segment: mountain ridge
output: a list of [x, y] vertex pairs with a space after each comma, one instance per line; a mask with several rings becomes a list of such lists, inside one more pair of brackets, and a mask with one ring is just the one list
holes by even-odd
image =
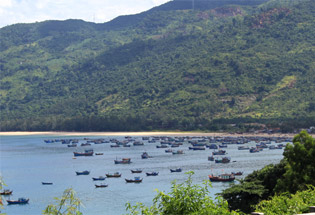
[[[35, 38], [13, 38], [7, 39], [7, 28], [0, 30], [0, 44], [7, 44], [8, 49], [1, 51], [1, 83], [0, 87], [1, 99], [1, 130], [142, 130], [163, 129], [202, 130], [235, 129], [229, 125], [237, 122], [237, 129], [250, 129], [248, 122], [262, 122], [284, 130], [292, 128], [297, 119], [306, 119], [296, 126], [308, 126], [314, 124], [314, 92], [314, 85], [311, 81], [314, 76], [312, 26], [314, 26], [312, 9], [313, 1], [300, 1], [294, 4], [289, 1], [272, 1], [253, 7], [249, 6], [231, 5], [204, 10], [182, 10], [160, 11], [156, 8], [149, 11], [130, 27], [117, 28], [105, 31], [102, 24], [95, 24], [77, 20], [55, 21], [31, 24]], [[42, 28], [36, 31], [38, 25]], [[21, 41], [14, 45], [14, 41]], [[15, 26], [11, 26], [12, 32]], [[20, 29], [14, 29], [19, 33]]]

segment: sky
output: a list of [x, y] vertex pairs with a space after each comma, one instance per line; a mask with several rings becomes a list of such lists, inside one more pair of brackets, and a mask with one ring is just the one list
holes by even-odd
[[120, 15], [136, 14], [167, 2], [171, 0], [0, 0], [0, 28], [9, 25], [19, 23], [30, 23], [48, 20], [83, 19], [81, 20], [99, 23], [107, 22]]

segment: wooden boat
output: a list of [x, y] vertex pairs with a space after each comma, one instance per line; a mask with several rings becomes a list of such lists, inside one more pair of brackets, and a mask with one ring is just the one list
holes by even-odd
[[95, 155], [103, 155], [105, 153], [95, 153]]
[[6, 189], [2, 191], [1, 190], [0, 195], [11, 195], [13, 191], [11, 190]]
[[75, 157], [80, 156], [93, 156], [94, 152], [93, 150], [86, 150], [83, 152], [73, 152]]
[[236, 176], [244, 175], [243, 174], [243, 172], [239, 172], [241, 171], [237, 172], [232, 172], [231, 174], [235, 175]]
[[217, 176], [211, 175], [209, 175], [209, 180], [212, 182], [231, 182], [235, 180], [235, 176], [232, 174], [222, 174]]
[[178, 151], [173, 151], [172, 153], [173, 155], [178, 154], [184, 154], [183, 150], [176, 150]]
[[114, 160], [115, 165], [116, 164], [130, 164], [131, 162], [131, 158], [124, 158], [121, 160], [116, 160], [118, 159]]
[[91, 146], [91, 144], [89, 143], [82, 143], [81, 146]]
[[92, 177], [93, 181], [105, 180], [107, 178], [103, 176], [99, 176], [98, 178]]
[[142, 170], [140, 169], [134, 169], [136, 170], [131, 170], [131, 173], [142, 173]]
[[160, 173], [158, 172], [146, 172], [146, 175], [149, 176], [156, 176]]
[[142, 142], [137, 141], [132, 144], [135, 146], [143, 146], [145, 144]]
[[207, 147], [210, 149], [218, 149], [218, 146], [216, 144], [212, 144]]
[[77, 144], [70, 144], [68, 145], [66, 146], [68, 147], [77, 147]]
[[224, 150], [218, 150], [220, 151], [216, 151], [212, 152], [212, 155], [225, 155], [226, 153], [226, 151]]
[[121, 146], [117, 144], [116, 144], [114, 145], [110, 145], [111, 148], [116, 148]]
[[143, 152], [143, 154], [141, 156], [142, 160], [143, 159], [151, 158], [151, 156], [149, 156], [147, 152]]
[[42, 185], [53, 185], [53, 183], [51, 182], [42, 182]]
[[128, 183], [141, 183], [143, 179], [139, 177], [134, 177], [134, 179], [126, 179], [124, 180]]
[[170, 172], [182, 172], [182, 169], [180, 168], [176, 168], [178, 169], [170, 169]]
[[255, 153], [259, 152], [263, 150], [263, 148], [261, 148], [253, 147], [249, 149], [250, 154], [251, 153]]
[[165, 153], [172, 153], [174, 151], [171, 149], [167, 149], [166, 148]]
[[247, 146], [240, 146], [239, 145], [238, 150], [248, 150], [251, 149]]
[[205, 147], [203, 146], [193, 146], [188, 148], [190, 149], [188, 150], [205, 150]]
[[95, 187], [98, 188], [103, 188], [108, 187], [108, 184], [98, 184], [100, 185], [95, 184]]
[[168, 148], [168, 146], [166, 145], [157, 145], [156, 148]]
[[27, 204], [29, 201], [29, 199], [24, 198], [20, 198], [17, 200], [7, 200], [8, 204]]
[[225, 144], [221, 144], [223, 145], [219, 145], [219, 148], [227, 148], [227, 145]]
[[113, 173], [115, 174], [108, 174], [110, 173], [106, 174], [106, 177], [110, 178], [115, 177], [116, 178], [121, 177], [121, 173], [117, 172]]
[[208, 156], [208, 161], [214, 161], [214, 157], [212, 156]]
[[215, 163], [228, 163], [232, 160], [231, 159], [227, 157], [223, 157], [222, 159], [215, 159]]
[[90, 173], [91, 172], [86, 170], [81, 172], [76, 171], [76, 174], [79, 175], [89, 175]]

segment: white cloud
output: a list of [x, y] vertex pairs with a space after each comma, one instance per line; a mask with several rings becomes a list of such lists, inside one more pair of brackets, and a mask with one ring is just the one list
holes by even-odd
[[12, 5], [12, 0], [0, 0], [0, 8], [9, 7], [13, 6]]
[[0, 27], [16, 23], [27, 23], [46, 20], [50, 19], [54, 20], [77, 19], [82, 19], [86, 21], [106, 22], [120, 15], [123, 15], [139, 13], [169, 1], [170, 0], [132, 0], [134, 1], [126, 0], [0, 0]]

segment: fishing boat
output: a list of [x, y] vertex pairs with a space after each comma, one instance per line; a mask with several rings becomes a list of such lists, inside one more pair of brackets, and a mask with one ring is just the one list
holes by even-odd
[[205, 147], [203, 146], [193, 146], [189, 147], [189, 150], [205, 150]]
[[42, 185], [53, 185], [53, 183], [51, 182], [42, 182]]
[[178, 154], [184, 154], [184, 151], [182, 150], [176, 150], [178, 151], [173, 151], [172, 153], [173, 155]]
[[228, 157], [224, 157], [221, 159], [215, 159], [215, 163], [228, 163], [232, 160]]
[[126, 179], [124, 180], [128, 183], [141, 183], [143, 179], [139, 177], [134, 177], [134, 179]]
[[238, 150], [248, 150], [251, 149], [247, 146], [240, 146], [239, 145]]
[[82, 143], [81, 146], [91, 146], [91, 144], [89, 143]]
[[226, 151], [224, 150], [220, 150], [212, 152], [212, 155], [225, 155], [226, 153]]
[[20, 198], [17, 200], [7, 200], [8, 204], [27, 204], [29, 201], [29, 199], [24, 198]]
[[136, 170], [131, 170], [131, 173], [142, 173], [142, 170], [140, 169], [134, 169]]
[[209, 180], [212, 182], [231, 182], [235, 180], [235, 176], [232, 174], [223, 174], [216, 176], [215, 177], [212, 173], [212, 175], [209, 175]]
[[170, 172], [182, 172], [182, 169], [181, 168], [178, 168], [174, 169], [170, 169]]
[[92, 149], [90, 150], [86, 150], [83, 152], [73, 152], [75, 157], [80, 156], [93, 156], [94, 152]]
[[4, 189], [4, 190], [0, 192], [0, 195], [11, 195], [13, 191], [12, 190]]
[[157, 145], [156, 148], [168, 148], [168, 146], [166, 145]]
[[160, 173], [158, 172], [146, 172], [146, 175], [149, 176], [156, 176]]
[[107, 178], [103, 176], [100, 176], [96, 178], [94, 177], [92, 177], [93, 181], [97, 181], [104, 180]]
[[135, 146], [143, 146], [145, 144], [142, 142], [137, 141], [132, 144]]
[[218, 149], [218, 146], [216, 144], [212, 144], [206, 147], [210, 148], [208, 149]]
[[66, 146], [68, 147], [77, 147], [77, 144], [70, 144], [68, 145]]
[[81, 172], [76, 171], [76, 175], [89, 175], [90, 173], [91, 172], [86, 170]]
[[151, 156], [149, 156], [147, 152], [143, 152], [143, 154], [141, 156], [142, 160], [143, 159], [151, 158]]
[[165, 153], [172, 153], [174, 151], [171, 149], [167, 149], [166, 148]]
[[105, 177], [112, 178], [116, 178], [121, 177], [121, 173], [117, 172], [116, 172], [112, 174], [109, 173], [105, 175], [107, 176]]
[[121, 160], [116, 160], [118, 159], [114, 160], [115, 165], [116, 164], [130, 164], [131, 162], [131, 158], [124, 158]]
[[103, 188], [108, 187], [108, 184], [98, 184], [100, 185], [95, 184], [95, 187], [98, 188]]
[[233, 172], [230, 174], [236, 175], [234, 176], [239, 176], [243, 175], [243, 172], [239, 171], [240, 172]]
[[208, 161], [214, 161], [214, 157], [212, 156], [208, 156]]
[[219, 148], [227, 148], [227, 144], [221, 144], [223, 145], [219, 145]]
[[95, 153], [95, 155], [103, 155], [103, 153]]
[[121, 146], [117, 144], [116, 144], [112, 145], [109, 146], [112, 148], [116, 148]]

